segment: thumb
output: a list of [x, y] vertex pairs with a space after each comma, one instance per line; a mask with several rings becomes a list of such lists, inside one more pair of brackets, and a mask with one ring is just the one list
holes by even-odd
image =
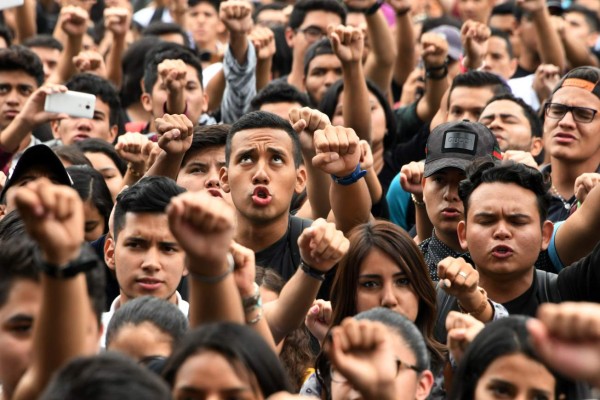
[[307, 124], [305, 120], [304, 119], [300, 119], [295, 123], [293, 125], [293, 129], [298, 133], [300, 133], [306, 128]]
[[340, 157], [338, 153], [332, 152], [325, 152], [327, 153], [322, 153], [318, 154], [314, 157], [313, 158], [312, 163], [313, 161], [313, 166], [320, 167], [324, 166], [332, 162], [339, 160]]

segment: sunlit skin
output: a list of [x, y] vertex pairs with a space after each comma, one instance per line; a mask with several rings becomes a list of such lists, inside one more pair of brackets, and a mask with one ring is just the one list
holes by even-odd
[[475, 391], [475, 400], [550, 400], [555, 399], [555, 392], [556, 380], [544, 365], [520, 353], [499, 357], [491, 363], [479, 379]]
[[295, 102], [278, 102], [274, 103], [265, 103], [260, 107], [260, 111], [270, 112], [279, 116], [284, 119], [289, 119], [289, 111], [294, 108], [300, 108], [303, 106], [299, 103]]
[[412, 321], [415, 321], [418, 314], [418, 299], [410, 282], [401, 267], [396, 264], [386, 253], [374, 247], [364, 259], [360, 266], [358, 285], [356, 295], [356, 303], [357, 313], [379, 307], [385, 307], [390, 309], [405, 316]]
[[264, 399], [255, 377], [248, 372], [246, 368], [237, 362], [233, 365], [221, 355], [212, 351], [205, 350], [189, 357], [181, 366], [176, 374], [172, 393], [174, 400], [227, 400], [231, 399], [248, 400], [260, 400]]

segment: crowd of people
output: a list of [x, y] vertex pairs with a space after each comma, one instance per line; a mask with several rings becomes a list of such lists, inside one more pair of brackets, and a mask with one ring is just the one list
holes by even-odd
[[[431, 400], [544, 399], [592, 399], [600, 392], [600, 3], [596, 0], [253, 0], [27, 0], [0, 4], [0, 400], [211, 399]], [[78, 92], [94, 96], [93, 117], [82, 118], [82, 104]]]

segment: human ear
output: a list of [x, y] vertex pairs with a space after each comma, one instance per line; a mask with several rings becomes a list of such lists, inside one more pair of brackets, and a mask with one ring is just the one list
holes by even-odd
[[228, 171], [227, 167], [221, 167], [219, 175], [220, 179], [220, 182], [222, 190], [226, 193], [230, 193], [230, 187], [228, 181]]
[[115, 271], [116, 267], [114, 256], [116, 243], [112, 237], [113, 236], [107, 235], [104, 246], [104, 259], [109, 269]]
[[[463, 250], [466, 251], [468, 250], [468, 244], [466, 236], [466, 220], [462, 220], [463, 221], [459, 221], [457, 228], [457, 232], [460, 245]], [[466, 215], [465, 218], [466, 219]]]
[[418, 400], [422, 400], [427, 399], [431, 390], [433, 386], [434, 380], [433, 374], [428, 369], [419, 374], [418, 379], [417, 385], [417, 389], [415, 397]]
[[298, 195], [299, 194], [303, 192], [306, 186], [307, 177], [307, 173], [306, 169], [304, 165], [302, 165], [297, 169], [296, 176], [296, 180], [295, 191]]
[[551, 221], [547, 220], [542, 224], [542, 239], [541, 250], [546, 250], [548, 247], [552, 238], [552, 237], [554, 230], [554, 225]]

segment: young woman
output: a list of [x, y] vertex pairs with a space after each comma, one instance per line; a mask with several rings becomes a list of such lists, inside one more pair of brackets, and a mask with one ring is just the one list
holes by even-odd
[[205, 325], [198, 329], [191, 331], [177, 348], [167, 362], [163, 375], [172, 388], [172, 392], [174, 400], [191, 399], [201, 399], [212, 396], [234, 396], [247, 400], [264, 399], [277, 392], [291, 390], [285, 373], [276, 355], [261, 337], [248, 327], [232, 323], [217, 323]]
[[120, 157], [112, 145], [100, 139], [88, 139], [75, 143], [83, 152], [90, 161], [94, 169], [101, 173], [110, 191], [114, 202], [116, 197], [123, 187], [124, 178], [127, 170], [127, 165]]

